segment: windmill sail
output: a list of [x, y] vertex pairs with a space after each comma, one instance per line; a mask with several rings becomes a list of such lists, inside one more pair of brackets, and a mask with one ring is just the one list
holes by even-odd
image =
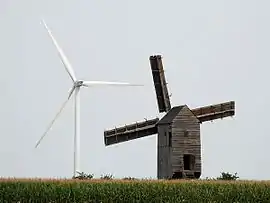
[[222, 118], [231, 116], [235, 115], [235, 101], [229, 101], [231, 102], [226, 102], [218, 104], [212, 105], [196, 108], [191, 110], [195, 116], [199, 119], [201, 123], [204, 122]]
[[154, 56], [150, 56], [149, 60], [150, 60], [151, 69], [153, 78], [154, 85], [156, 93], [157, 100], [159, 111], [160, 113], [164, 112], [168, 112], [171, 108], [171, 105], [167, 87], [166, 81], [163, 68], [162, 59], [160, 55], [156, 55]]
[[128, 141], [152, 135], [157, 133], [157, 129], [156, 125], [159, 120], [157, 117], [156, 119], [146, 120], [146, 121], [128, 125], [105, 131], [104, 132], [104, 136], [105, 146], [110, 145]]

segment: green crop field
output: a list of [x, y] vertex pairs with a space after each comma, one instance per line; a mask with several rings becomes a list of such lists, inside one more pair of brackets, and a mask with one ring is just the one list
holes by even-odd
[[145, 203], [170, 202], [174, 203], [181, 202], [199, 203], [208, 202], [241, 202], [245, 203], [252, 202], [258, 202], [262, 203], [270, 202], [270, 181], [262, 181], [258, 182], [252, 181], [238, 181], [196, 180], [180, 180], [176, 181], [148, 180], [102, 180], [98, 179], [86, 180], [79, 180], [69, 179], [65, 180], [43, 179], [0, 179], [0, 202], [50, 202], [57, 202], [61, 203], [68, 202], [79, 202], [83, 203], [88, 202], [128, 202], [147, 202]]

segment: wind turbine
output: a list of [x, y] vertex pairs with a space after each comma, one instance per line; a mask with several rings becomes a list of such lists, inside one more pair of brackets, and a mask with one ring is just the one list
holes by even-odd
[[63, 51], [52, 34], [51, 30], [49, 28], [43, 19], [41, 21], [48, 33], [51, 40], [58, 52], [60, 58], [67, 72], [73, 83], [72, 87], [69, 91], [69, 93], [66, 100], [63, 104], [58, 112], [53, 119], [44, 133], [38, 141], [35, 147], [36, 148], [37, 148], [42, 140], [47, 134], [48, 132], [52, 127], [54, 123], [59, 116], [69, 100], [73, 94], [74, 92], [75, 100], [74, 108], [75, 112], [74, 124], [75, 129], [74, 136], [74, 163], [73, 174], [74, 178], [76, 176], [76, 172], [80, 174], [80, 118], [80, 95], [79, 95], [81, 87], [87, 87], [104, 85], [111, 86], [144, 86], [140, 84], [132, 84], [124, 82], [119, 82], [97, 81], [90, 81], [78, 80], [75, 75], [72, 65], [71, 65]]

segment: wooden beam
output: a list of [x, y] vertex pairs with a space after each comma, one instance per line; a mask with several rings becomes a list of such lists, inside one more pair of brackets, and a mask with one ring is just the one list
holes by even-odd
[[157, 129], [156, 125], [159, 120], [159, 118], [155, 118], [157, 119], [146, 120], [146, 121], [128, 125], [104, 131], [104, 141], [106, 146], [119, 143], [128, 141], [152, 135], [157, 133]]
[[162, 57], [159, 55], [149, 56], [150, 63], [153, 79], [156, 95], [159, 111], [160, 113], [164, 112], [168, 112], [171, 108], [170, 100], [168, 92], [167, 85], [164, 73], [162, 61]]
[[197, 116], [201, 123], [207, 121], [209, 121], [217, 119], [221, 119], [225, 117], [234, 116], [235, 114], [235, 101], [230, 101], [228, 102], [222, 103], [214, 105], [211, 105], [203, 107], [196, 108], [191, 110], [193, 113], [193, 114]]

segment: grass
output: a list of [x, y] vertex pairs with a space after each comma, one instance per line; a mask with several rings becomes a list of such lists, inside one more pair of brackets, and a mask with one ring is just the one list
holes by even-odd
[[63, 179], [0, 179], [0, 202], [79, 202], [148, 202], [170, 202], [174, 203], [181, 202], [201, 203], [206, 202], [242, 202], [246, 203], [251, 202], [270, 202], [270, 181], [248, 181], [200, 180], [120, 180], [114, 179], [110, 180], [98, 179], [85, 180]]

